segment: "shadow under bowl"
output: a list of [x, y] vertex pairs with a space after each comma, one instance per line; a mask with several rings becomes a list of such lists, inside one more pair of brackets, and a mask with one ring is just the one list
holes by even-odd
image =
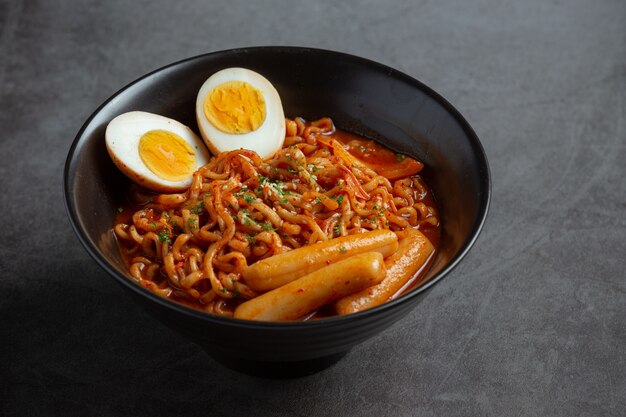
[[[70, 222], [80, 241], [95, 261], [145, 309], [159, 320], [200, 345], [215, 359], [228, 367], [254, 375], [280, 377], [310, 374], [333, 364], [353, 347], [392, 325], [418, 304], [425, 292], [450, 272], [471, 249], [484, 223], [490, 201], [490, 176], [486, 156], [474, 131], [456, 109], [437, 93], [420, 82], [392, 68], [361, 58], [337, 52], [298, 47], [257, 47], [216, 52], [184, 60], [154, 71], [126, 86], [101, 105], [89, 118], [80, 130], [69, 151], [64, 172], [64, 196]], [[404, 153], [424, 162], [423, 176], [431, 188], [438, 205], [442, 227], [440, 248], [424, 284], [393, 301], [361, 313], [306, 322], [269, 323], [240, 320], [210, 315], [159, 297], [130, 279], [112, 232], [116, 208], [125, 205], [125, 193], [129, 180], [120, 173], [111, 161], [105, 148], [104, 135], [108, 122], [116, 116], [127, 111], [142, 110], [173, 118], [197, 130], [195, 119], [195, 99], [200, 86], [212, 73], [227, 67], [246, 67], [262, 74], [271, 81], [278, 91], [287, 117], [301, 116], [310, 121], [329, 115], [338, 128], [374, 139], [396, 152]]]

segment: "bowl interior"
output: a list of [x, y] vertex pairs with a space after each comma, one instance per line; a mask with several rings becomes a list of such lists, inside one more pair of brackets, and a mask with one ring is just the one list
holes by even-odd
[[65, 198], [71, 222], [85, 247], [96, 260], [120, 281], [149, 297], [158, 298], [130, 280], [111, 232], [116, 209], [124, 204], [124, 194], [129, 180], [118, 171], [109, 158], [104, 141], [104, 133], [108, 122], [121, 113], [133, 110], [141, 110], [156, 113], [179, 120], [197, 132], [194, 109], [196, 94], [202, 84], [212, 73], [227, 67], [246, 67], [262, 74], [272, 82], [280, 94], [287, 117], [301, 116], [309, 120], [329, 116], [339, 128], [375, 139], [395, 151], [408, 154], [426, 163], [422, 173], [432, 190], [439, 207], [442, 224], [441, 249], [428, 275], [431, 279], [427, 284], [413, 290], [413, 294], [422, 291], [444, 276], [467, 252], [477, 237], [486, 216], [490, 190], [488, 166], [480, 143], [469, 125], [451, 105], [436, 93], [419, 82], [388, 67], [363, 59], [339, 53], [301, 48], [269, 47], [224, 51], [188, 59], [153, 72], [122, 89], [100, 107], [83, 126], [70, 150], [65, 169]]

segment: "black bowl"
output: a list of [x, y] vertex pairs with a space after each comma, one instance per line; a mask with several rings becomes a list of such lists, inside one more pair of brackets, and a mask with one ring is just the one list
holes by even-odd
[[[387, 328], [417, 305], [427, 290], [449, 273], [467, 253], [479, 234], [487, 214], [490, 197], [490, 174], [484, 151], [472, 128], [452, 105], [424, 84], [389, 67], [364, 59], [341, 53], [306, 48], [284, 47], [258, 47], [216, 52], [188, 59], [152, 72], [120, 90], [97, 109], [81, 128], [69, 151], [64, 172], [64, 189], [66, 206], [72, 226], [86, 250], [138, 303], [157, 318], [200, 345], [215, 359], [229, 367], [252, 374], [271, 376], [290, 376], [311, 373], [329, 366], [340, 358], [351, 348]], [[176, 119], [192, 128], [196, 128], [194, 106], [197, 90], [208, 76], [221, 69], [236, 66], [245, 67], [261, 73], [273, 83], [281, 97], [287, 117], [301, 116], [310, 120], [329, 115], [339, 128], [375, 139], [395, 151], [409, 154], [425, 163], [424, 177], [432, 189], [439, 206], [442, 225], [441, 249], [430, 271], [427, 283], [393, 301], [365, 312], [308, 322], [271, 323], [246, 321], [209, 315], [159, 297], [130, 280], [112, 233], [115, 209], [124, 204], [124, 194], [129, 182], [113, 165], [105, 149], [104, 134], [107, 123], [121, 113], [133, 110], [149, 111]]]

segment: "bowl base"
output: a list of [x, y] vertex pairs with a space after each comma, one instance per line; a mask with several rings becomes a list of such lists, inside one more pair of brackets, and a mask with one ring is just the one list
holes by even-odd
[[230, 369], [249, 375], [257, 377], [277, 379], [281, 379], [301, 377], [311, 375], [327, 368], [335, 364], [346, 355], [348, 351], [346, 351], [318, 358], [296, 361], [262, 361], [243, 359], [235, 357], [221, 355], [214, 352], [207, 352], [212, 359], [224, 366]]

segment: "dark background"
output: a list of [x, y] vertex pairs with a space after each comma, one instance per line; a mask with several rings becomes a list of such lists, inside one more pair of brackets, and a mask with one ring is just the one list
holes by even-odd
[[[352, 416], [418, 415], [451, 416], [622, 416], [626, 407], [626, 185], [626, 3], [620, 0], [361, 1], [357, 2], [311, 1], [86, 1], [0, 0], [0, 203], [0, 414], [22, 416], [48, 415], [115, 416], [157, 415]], [[492, 168], [493, 198], [486, 226], [469, 256], [406, 318], [375, 338], [359, 346], [334, 367], [310, 377], [283, 381], [252, 378], [220, 367], [195, 346], [146, 315], [87, 255], [69, 227], [62, 200], [62, 169], [70, 144], [83, 122], [98, 105], [124, 85], [147, 72], [177, 60], [215, 50], [254, 45], [299, 45], [338, 50], [376, 60], [413, 76], [437, 90], [465, 115], [483, 142]]]

